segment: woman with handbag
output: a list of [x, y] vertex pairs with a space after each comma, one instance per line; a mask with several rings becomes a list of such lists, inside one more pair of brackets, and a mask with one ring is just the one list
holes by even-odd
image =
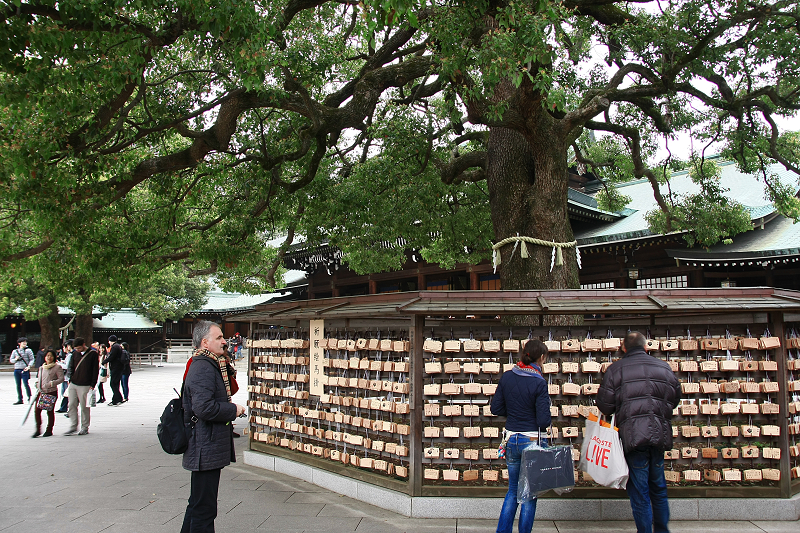
[[54, 408], [58, 394], [58, 387], [64, 380], [64, 373], [62, 368], [56, 361], [57, 356], [55, 350], [49, 348], [44, 357], [44, 363], [38, 370], [37, 386], [38, 392], [36, 403], [34, 416], [36, 427], [33, 438], [39, 437], [41, 433], [42, 418], [41, 414], [43, 410], [47, 412], [48, 422], [46, 430], [42, 436], [47, 437], [52, 436], [55, 418]]
[[[533, 338], [526, 343], [518, 363], [513, 369], [504, 373], [500, 380], [491, 404], [491, 411], [495, 416], [506, 416], [504, 435], [505, 455], [508, 467], [509, 487], [502, 507], [497, 529], [497, 533], [511, 533], [515, 516], [519, 505], [517, 493], [523, 450], [534, 442], [545, 448], [548, 444], [545, 438], [539, 442], [539, 436], [551, 425], [550, 402], [547, 383], [542, 374], [542, 365], [547, 356], [548, 349], [544, 343]], [[536, 509], [536, 498], [522, 503], [519, 520], [519, 533], [531, 533]]]

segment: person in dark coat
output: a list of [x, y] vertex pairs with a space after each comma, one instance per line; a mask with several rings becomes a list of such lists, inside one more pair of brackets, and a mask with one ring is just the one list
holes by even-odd
[[122, 393], [124, 398], [123, 403], [128, 401], [129, 397], [129, 379], [132, 372], [130, 357], [129, 346], [127, 342], [122, 342], [122, 352], [123, 370], [121, 376]]
[[664, 450], [672, 448], [672, 431], [671, 422], [672, 412], [679, 402], [681, 393], [680, 384], [668, 364], [647, 354], [644, 348], [646, 340], [640, 332], [630, 332], [624, 340], [622, 350], [625, 356], [609, 367], [605, 374], [596, 399], [597, 407], [606, 415], [616, 414], [615, 424], [618, 428], [629, 470], [627, 489], [638, 533], [668, 533], [669, 512], [666, 483], [664, 476]]
[[[518, 506], [517, 491], [523, 450], [532, 443], [538, 441], [540, 436], [551, 425], [550, 400], [547, 383], [542, 374], [542, 365], [547, 356], [547, 348], [542, 341], [533, 339], [526, 343], [518, 363], [513, 369], [504, 373], [499, 382], [490, 407], [492, 414], [506, 417], [504, 436], [506, 443], [506, 459], [508, 468], [509, 488], [505, 497], [498, 523], [497, 533], [511, 533]], [[534, 521], [537, 499], [522, 503], [518, 527], [520, 533], [530, 533]], [[541, 446], [547, 446], [547, 439], [542, 439]]]
[[118, 339], [115, 335], [111, 335], [108, 339], [109, 347], [108, 354], [102, 362], [103, 365], [108, 364], [110, 376], [109, 380], [112, 393], [112, 399], [108, 406], [117, 406], [123, 403], [123, 398], [120, 389], [121, 378], [124, 368], [124, 364], [122, 358], [122, 347], [117, 343]]
[[37, 352], [35, 356], [35, 365], [37, 369], [45, 364], [45, 356], [48, 351], [53, 349], [49, 345], [46, 349], [43, 345]]
[[[59, 354], [58, 358], [58, 362], [64, 371], [64, 382], [62, 382], [61, 387], [62, 402], [60, 408], [55, 412], [62, 413], [68, 413], [68, 395], [67, 393], [70, 377], [69, 370], [73, 349], [73, 339], [68, 339], [64, 344], [62, 349]], [[68, 414], [64, 415], [68, 417]]]
[[221, 469], [235, 461], [235, 455], [231, 422], [238, 416], [245, 414], [245, 407], [231, 402], [231, 377], [228, 373], [228, 367], [222, 357], [225, 340], [220, 327], [212, 322], [201, 321], [194, 325], [193, 342], [196, 349], [186, 374], [182, 399], [185, 415], [185, 423], [190, 429], [188, 446], [183, 456], [182, 466], [191, 472], [191, 491], [182, 526], [181, 533], [213, 533], [216, 514]]

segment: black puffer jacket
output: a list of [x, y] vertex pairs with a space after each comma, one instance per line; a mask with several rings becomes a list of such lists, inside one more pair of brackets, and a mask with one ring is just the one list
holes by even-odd
[[681, 391], [679, 382], [667, 363], [648, 355], [643, 348], [635, 348], [628, 351], [624, 357], [610, 366], [605, 374], [596, 399], [597, 406], [606, 415], [616, 414], [615, 424], [619, 427], [621, 440], [626, 454], [637, 448], [652, 447], [664, 450], [672, 448], [672, 436], [671, 419], [673, 410], [679, 402]]
[[185, 423], [189, 426], [193, 412], [197, 419], [194, 429], [190, 432], [188, 448], [183, 456], [183, 468], [192, 471], [202, 471], [222, 468], [235, 461], [232, 426], [230, 422], [236, 418], [237, 406], [229, 401], [220, 369], [216, 362], [206, 356], [194, 356], [193, 362], [188, 371], [184, 385], [183, 404], [185, 415]]

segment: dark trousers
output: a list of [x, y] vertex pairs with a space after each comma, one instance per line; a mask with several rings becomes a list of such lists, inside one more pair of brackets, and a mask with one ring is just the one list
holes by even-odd
[[110, 377], [110, 388], [112, 392], [112, 403], [121, 403], [123, 398], [120, 392], [121, 373], [112, 373]]
[[22, 387], [23, 383], [29, 400], [31, 397], [31, 390], [28, 381], [30, 377], [30, 372], [22, 369], [15, 369], [14, 372], [15, 381], [17, 394], [18, 394], [18, 402], [23, 400], [21, 385]]
[[97, 388], [99, 395], [100, 396], [99, 401], [105, 401], [104, 387], [103, 382], [98, 382]]
[[[42, 415], [41, 417], [42, 410], [36, 405], [34, 413], [34, 418], [36, 426], [36, 433], [40, 433], [42, 422]], [[46, 432], [52, 433], [54, 427], [55, 417], [54, 410], [46, 410], [48, 422], [46, 428]], [[57, 398], [57, 393], [40, 393], [43, 394], [48, 394]]]
[[192, 471], [191, 476], [191, 492], [186, 510], [181, 533], [214, 533], [214, 521], [217, 515], [217, 502], [221, 469], [203, 471]]

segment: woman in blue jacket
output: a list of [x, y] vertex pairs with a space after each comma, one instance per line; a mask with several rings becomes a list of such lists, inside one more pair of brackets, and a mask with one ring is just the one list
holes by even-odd
[[[502, 507], [497, 529], [497, 533], [511, 533], [518, 505], [517, 492], [522, 452], [524, 448], [539, 439], [540, 431], [544, 433], [551, 424], [550, 405], [547, 383], [542, 374], [542, 365], [547, 356], [547, 348], [544, 343], [538, 340], [529, 340], [525, 345], [519, 361], [513, 369], [504, 373], [500, 380], [491, 404], [491, 410], [494, 415], [507, 417], [503, 437], [507, 437], [506, 456], [509, 478], [509, 488]], [[533, 525], [537, 500], [533, 499], [522, 504], [519, 521], [519, 533], [530, 533]], [[542, 439], [541, 446], [547, 446], [547, 439]]]

